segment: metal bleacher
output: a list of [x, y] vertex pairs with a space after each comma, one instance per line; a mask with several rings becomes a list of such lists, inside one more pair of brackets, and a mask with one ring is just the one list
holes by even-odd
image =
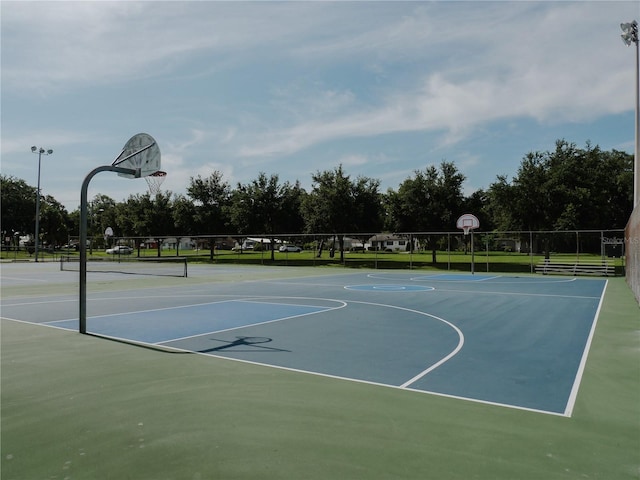
[[544, 261], [535, 266], [536, 273], [547, 274], [582, 275], [588, 275], [611, 276], [615, 275], [615, 267], [612, 261], [604, 260], [599, 263], [589, 262], [558, 262], [546, 259]]

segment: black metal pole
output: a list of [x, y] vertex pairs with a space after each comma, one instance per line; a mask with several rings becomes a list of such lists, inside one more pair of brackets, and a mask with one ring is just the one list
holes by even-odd
[[80, 257], [79, 299], [79, 332], [86, 335], [86, 281], [87, 267], [86, 263], [87, 257], [87, 248], [86, 244], [87, 238], [87, 201], [88, 187], [91, 180], [96, 174], [104, 171], [108, 171], [130, 175], [139, 176], [139, 169], [131, 169], [108, 165], [98, 167], [91, 171], [84, 180], [82, 185], [81, 192], [80, 217], [80, 243], [79, 247]]

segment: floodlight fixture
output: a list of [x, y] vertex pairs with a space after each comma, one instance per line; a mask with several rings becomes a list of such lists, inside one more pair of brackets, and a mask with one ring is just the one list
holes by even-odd
[[627, 23], [622, 23], [620, 26], [623, 32], [621, 37], [625, 45], [629, 46], [633, 43], [638, 44], [638, 23], [634, 20], [633, 22]]

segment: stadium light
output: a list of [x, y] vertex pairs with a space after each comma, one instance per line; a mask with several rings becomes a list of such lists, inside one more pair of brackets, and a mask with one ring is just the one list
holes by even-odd
[[630, 46], [635, 43], [636, 49], [635, 89], [635, 141], [634, 164], [634, 190], [633, 207], [635, 208], [640, 202], [640, 147], [639, 143], [640, 131], [640, 89], [639, 70], [640, 68], [639, 53], [638, 24], [635, 20], [629, 23], [622, 23], [620, 26], [623, 32], [621, 37], [626, 46]]
[[51, 155], [54, 151], [51, 149], [46, 150], [32, 145], [31, 149], [32, 153], [37, 153], [39, 158], [38, 163], [37, 191], [36, 194], [36, 209], [35, 232], [35, 262], [38, 262], [39, 246], [39, 230], [40, 208], [40, 182], [41, 160], [42, 155]]

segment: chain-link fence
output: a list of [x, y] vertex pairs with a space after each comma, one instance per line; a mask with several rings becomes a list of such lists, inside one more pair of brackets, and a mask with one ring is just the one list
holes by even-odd
[[625, 230], [625, 245], [628, 264], [626, 271], [626, 279], [636, 298], [640, 304], [640, 206], [636, 206], [632, 214]]
[[[625, 273], [625, 230], [531, 231], [485, 231], [475, 230], [465, 236], [461, 231], [449, 232], [353, 233], [209, 235], [89, 238], [87, 248], [89, 256], [105, 256], [132, 255], [138, 257], [187, 256], [192, 261], [219, 263], [243, 263], [273, 265], [303, 265], [310, 266], [333, 265], [380, 269], [390, 268], [411, 269], [428, 268], [432, 269], [483, 272], [534, 272], [542, 262], [556, 262], [564, 264], [608, 264], [619, 276]], [[65, 253], [70, 254], [77, 250], [78, 238], [70, 238]], [[130, 246], [130, 251], [126, 252], [117, 246]]]

